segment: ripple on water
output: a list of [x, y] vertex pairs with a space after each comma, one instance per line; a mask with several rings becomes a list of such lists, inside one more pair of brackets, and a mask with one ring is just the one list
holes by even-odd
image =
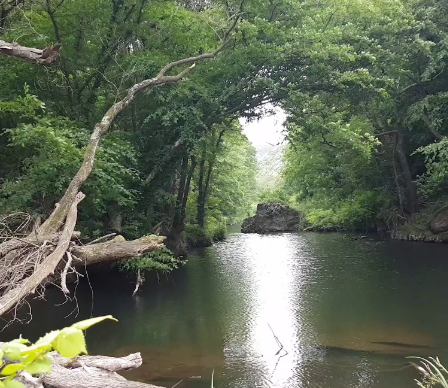
[[[342, 234], [308, 234], [248, 235], [236, 234], [210, 248], [195, 251], [190, 255], [188, 264], [169, 276], [147, 281], [137, 298], [132, 298], [133, 281], [114, 274], [92, 278], [94, 294], [93, 315], [113, 314], [121, 321], [117, 324], [106, 323], [88, 332], [88, 341], [91, 352], [121, 355], [136, 351], [143, 352], [144, 366], [128, 374], [134, 379], [171, 386], [182, 380], [178, 388], [210, 387], [211, 374], [215, 369], [215, 388], [257, 387], [288, 388], [314, 387], [337, 388], [357, 387], [368, 388], [409, 388], [417, 376], [406, 364], [406, 355], [440, 356], [448, 365], [448, 309], [441, 308], [441, 302], [447, 299], [446, 275], [448, 271], [447, 246], [371, 240], [355, 241], [344, 239]], [[79, 316], [64, 320], [64, 316], [73, 309], [73, 304], [50, 309], [50, 303], [35, 302], [34, 325], [9, 328], [4, 334], [5, 338], [16, 336], [20, 332], [34, 340], [46, 330], [60, 327], [90, 315], [92, 309], [91, 290], [82, 284], [78, 290]], [[50, 302], [58, 299], [51, 291], [48, 296]]]

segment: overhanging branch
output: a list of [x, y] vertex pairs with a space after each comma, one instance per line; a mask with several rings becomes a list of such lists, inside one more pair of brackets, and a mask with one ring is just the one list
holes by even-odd
[[15, 42], [11, 43], [1, 40], [0, 41], [0, 55], [12, 57], [47, 66], [54, 64], [57, 58], [61, 48], [61, 44], [57, 44], [43, 49], [32, 48], [30, 47], [22, 46]]

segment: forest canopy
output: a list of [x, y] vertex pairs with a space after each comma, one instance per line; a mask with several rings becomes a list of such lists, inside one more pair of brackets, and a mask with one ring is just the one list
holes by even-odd
[[[435, 0], [315, 0], [257, 0], [245, 1], [195, 0], [117, 0], [101, 1], [37, 0], [5, 1], [0, 2], [0, 213], [3, 217], [25, 213], [29, 215], [29, 228], [46, 230], [57, 203], [71, 204], [81, 187], [86, 198], [80, 201], [76, 227], [87, 242], [113, 232], [131, 240], [153, 233], [169, 237], [165, 243], [177, 253], [185, 252], [185, 246], [206, 245], [224, 236], [226, 225], [239, 222], [252, 211], [258, 199], [273, 199], [287, 202], [303, 211], [311, 228], [323, 230], [346, 229], [396, 231], [423, 212], [432, 215], [444, 207], [447, 173], [447, 32], [448, 4]], [[274, 189], [256, 186], [257, 163], [255, 151], [244, 134], [238, 119], [257, 120], [274, 108], [286, 112], [284, 170]], [[67, 190], [84, 167], [91, 166], [68, 200]], [[86, 163], [86, 153], [95, 142], [92, 163]]]

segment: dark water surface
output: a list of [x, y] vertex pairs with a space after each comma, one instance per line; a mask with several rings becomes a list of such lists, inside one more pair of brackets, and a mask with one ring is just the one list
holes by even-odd
[[415, 387], [413, 380], [418, 374], [406, 364], [405, 355], [439, 356], [448, 366], [448, 246], [392, 241], [351, 241], [338, 234], [307, 234], [259, 235], [236, 234], [210, 248], [192, 253], [187, 264], [171, 275], [146, 282], [137, 297], [131, 297], [133, 281], [117, 274], [90, 277], [94, 296], [86, 283], [79, 285], [77, 292], [79, 315], [63, 319], [75, 307], [74, 303], [53, 307], [62, 298], [55, 288], [47, 293], [47, 302], [33, 302], [33, 321], [30, 325], [13, 326], [0, 333], [0, 340], [9, 339], [21, 332], [34, 340], [45, 332], [93, 315], [113, 314], [120, 323], [107, 322], [88, 331], [87, 340], [91, 354], [123, 355], [141, 350], [145, 363], [140, 369], [127, 373], [127, 377], [169, 387], [182, 380], [178, 387], [209, 387], [213, 369], [215, 388], [275, 387], [326, 387], [330, 388], [369, 387], [394, 388]]

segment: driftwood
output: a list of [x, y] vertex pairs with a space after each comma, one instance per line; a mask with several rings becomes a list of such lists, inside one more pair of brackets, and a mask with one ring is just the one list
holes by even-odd
[[128, 356], [119, 358], [103, 356], [83, 356], [72, 359], [68, 359], [61, 357], [56, 351], [49, 354], [53, 361], [52, 372], [38, 377], [34, 377], [23, 371], [16, 379], [24, 384], [26, 388], [101, 388], [105, 387], [110, 388], [161, 388], [154, 385], [138, 382], [130, 381], [119, 375], [117, 372], [124, 370], [134, 369], [140, 367], [142, 363], [142, 359], [140, 353], [132, 354]]
[[54, 64], [58, 56], [61, 47], [60, 43], [55, 45], [41, 49], [34, 48], [22, 46], [15, 42], [12, 43], [0, 40], [0, 55], [8, 56], [21, 59], [41, 65], [46, 65], [46, 66]]

